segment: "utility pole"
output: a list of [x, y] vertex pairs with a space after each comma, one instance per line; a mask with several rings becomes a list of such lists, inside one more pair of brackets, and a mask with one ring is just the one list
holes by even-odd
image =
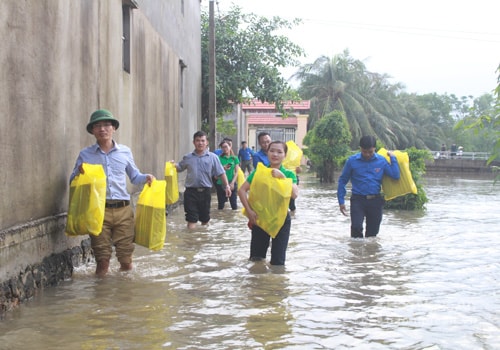
[[215, 52], [215, 32], [214, 9], [214, 0], [209, 0], [209, 139], [209, 147], [213, 150], [217, 149], [215, 140], [216, 136], [216, 94], [215, 83], [216, 75]]

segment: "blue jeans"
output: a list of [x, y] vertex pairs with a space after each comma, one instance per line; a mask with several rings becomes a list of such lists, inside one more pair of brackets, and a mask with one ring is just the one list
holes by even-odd
[[[286, 252], [290, 235], [291, 219], [288, 213], [283, 225], [275, 238], [272, 239], [271, 252], [271, 265], [284, 265], [286, 258]], [[252, 232], [250, 258], [251, 260], [260, 259], [258, 258], [265, 259], [269, 245], [270, 237], [266, 232], [257, 225], [253, 225]]]
[[366, 196], [362, 196], [353, 194], [350, 199], [351, 237], [356, 238], [363, 238], [363, 222], [366, 217], [366, 226], [365, 237], [374, 237], [378, 234], [382, 217], [385, 200], [381, 195], [371, 199], [367, 199]]

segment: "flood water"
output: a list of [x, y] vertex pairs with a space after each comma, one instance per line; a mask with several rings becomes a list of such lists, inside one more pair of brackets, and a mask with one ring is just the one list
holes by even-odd
[[77, 268], [72, 279], [55, 288], [47, 288], [36, 297], [9, 313], [0, 323], [0, 349], [500, 349], [500, 184], [493, 185], [493, 179], [426, 177], [426, 191], [431, 201], [424, 212], [386, 211], [379, 236], [372, 240], [350, 240], [350, 220], [339, 213], [334, 185], [320, 185], [313, 176], [302, 176], [285, 268], [271, 268], [266, 263], [248, 263], [250, 232], [240, 212], [212, 210], [213, 218], [208, 228], [187, 232], [181, 208], [168, 216], [166, 245], [157, 253], [138, 246], [135, 253], [135, 269], [131, 272], [118, 272], [118, 262], [113, 260], [109, 276], [98, 280], [94, 275], [95, 264]]

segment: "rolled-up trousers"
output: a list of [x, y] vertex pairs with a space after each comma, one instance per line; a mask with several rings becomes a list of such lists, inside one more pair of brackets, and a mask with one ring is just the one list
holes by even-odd
[[120, 208], [106, 208], [102, 232], [98, 236], [90, 235], [91, 241], [91, 245], [94, 255], [96, 261], [103, 260], [110, 260], [112, 253], [113, 246], [115, 246], [116, 257], [120, 263], [132, 263], [132, 255], [135, 247], [134, 242], [135, 233], [134, 224], [134, 213], [131, 205]]

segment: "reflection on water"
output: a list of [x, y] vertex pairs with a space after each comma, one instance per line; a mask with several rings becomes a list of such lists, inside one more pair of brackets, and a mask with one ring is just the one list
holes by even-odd
[[500, 303], [498, 285], [500, 279], [499, 226], [499, 187], [492, 185], [491, 179], [427, 178], [426, 190], [431, 201], [424, 212], [389, 211], [385, 213], [379, 238], [353, 241], [349, 236], [349, 219], [339, 213], [335, 195], [335, 186], [318, 184], [314, 177], [301, 176], [301, 195], [297, 201], [297, 213], [293, 220], [286, 267], [276, 268], [264, 263], [248, 263], [250, 235], [245, 218], [238, 212], [213, 210], [213, 219], [209, 227], [190, 232], [186, 230], [183, 213], [179, 210], [168, 217], [167, 239], [163, 251], [151, 252], [138, 246], [135, 255], [135, 270], [120, 273], [118, 263], [113, 262], [110, 275], [103, 279], [94, 278], [94, 265], [77, 268], [72, 279], [55, 288], [48, 288], [35, 298], [7, 315], [0, 323], [0, 348], [93, 349], [469, 349], [494, 349], [500, 342]]

